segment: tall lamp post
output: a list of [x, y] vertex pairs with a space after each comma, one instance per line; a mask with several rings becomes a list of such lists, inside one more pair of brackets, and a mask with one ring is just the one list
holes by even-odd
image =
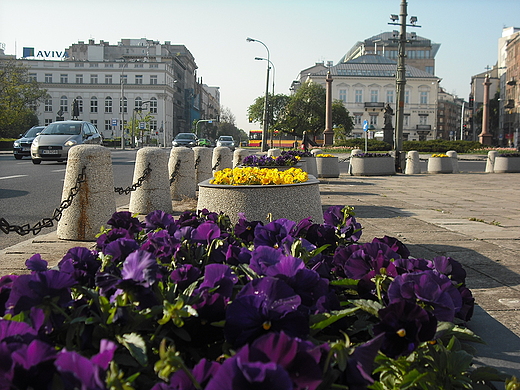
[[417, 21], [417, 17], [413, 16], [410, 19], [410, 24], [406, 24], [407, 10], [407, 0], [401, 0], [400, 9], [400, 16], [393, 14], [390, 17], [392, 21], [390, 25], [400, 25], [400, 31], [398, 40], [398, 60], [396, 76], [396, 90], [397, 94], [396, 105], [396, 124], [394, 138], [395, 160], [396, 171], [401, 172], [403, 171], [401, 155], [403, 143], [404, 102], [406, 79], [406, 68], [405, 64], [406, 50], [406, 44], [408, 42], [406, 35], [406, 27], [422, 27], [416, 25]]
[[121, 88], [121, 100], [120, 104], [121, 112], [121, 120], [120, 124], [121, 136], [121, 147], [124, 151], [125, 147], [125, 143], [124, 126], [124, 114], [126, 106], [125, 107], [124, 92], [124, 86], [125, 82], [124, 73], [125, 67], [127, 66], [126, 62], [124, 62], [120, 78]]
[[269, 87], [270, 57], [270, 53], [268, 48], [266, 44], [259, 40], [248, 37], [245, 41], [252, 42], [257, 42], [261, 44], [266, 48], [267, 52], [267, 65], [266, 86], [264, 106], [263, 126], [262, 133], [262, 141], [261, 150], [264, 152], [268, 150], [268, 141], [267, 143], [268, 135], [268, 101]]
[[[273, 70], [272, 77], [272, 93], [274, 99], [275, 91], [275, 67], [273, 63], [273, 62], [268, 59], [259, 57], [255, 57], [255, 60], [263, 60], [268, 61], [268, 62], [271, 66]], [[274, 134], [272, 134], [271, 137], [271, 148], [273, 148], [273, 142]], [[271, 111], [268, 116], [270, 118], [272, 118], [272, 112], [273, 106], [271, 103]]]

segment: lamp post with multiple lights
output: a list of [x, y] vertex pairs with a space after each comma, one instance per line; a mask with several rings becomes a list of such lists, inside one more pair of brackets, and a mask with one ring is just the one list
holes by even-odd
[[266, 44], [259, 40], [248, 37], [245, 41], [252, 42], [257, 42], [261, 44], [266, 48], [267, 52], [267, 65], [266, 86], [264, 106], [263, 124], [262, 135], [262, 139], [261, 150], [264, 152], [268, 150], [268, 141], [267, 143], [268, 137], [268, 106], [269, 83], [270, 63], [270, 53], [268, 48]]
[[422, 27], [416, 25], [417, 21], [417, 17], [413, 16], [410, 19], [410, 24], [406, 24], [407, 10], [407, 0], [401, 0], [400, 15], [391, 14], [392, 23], [388, 23], [391, 25], [400, 25], [400, 30], [398, 40], [398, 60], [396, 76], [396, 90], [397, 94], [396, 105], [396, 122], [394, 138], [395, 162], [397, 172], [402, 172], [404, 159], [401, 158], [403, 142], [404, 103], [406, 79], [406, 70], [405, 61], [406, 51], [405, 47], [407, 42], [406, 29], [407, 26], [414, 27]]
[[[273, 62], [268, 59], [259, 57], [255, 57], [255, 60], [263, 60], [268, 61], [268, 62], [271, 66], [273, 70], [272, 75], [272, 96], [274, 99], [275, 91], [275, 67], [273, 63]], [[274, 100], [271, 104], [271, 110], [268, 114], [268, 120], [272, 118], [273, 112], [272, 113]], [[273, 142], [274, 134], [271, 134], [271, 148], [273, 148]], [[273, 133], [272, 130], [271, 133]], [[268, 108], [269, 110], [269, 105]]]

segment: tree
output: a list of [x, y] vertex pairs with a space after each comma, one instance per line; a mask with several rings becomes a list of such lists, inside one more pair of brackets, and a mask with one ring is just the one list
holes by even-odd
[[[286, 107], [290, 100], [289, 96], [282, 94], [268, 94], [269, 124], [269, 128], [273, 130], [278, 129], [277, 126], [281, 118], [285, 112]], [[263, 123], [264, 118], [264, 109], [265, 95], [255, 99], [255, 102], [248, 109], [248, 116], [251, 122], [259, 123]]]
[[220, 119], [217, 128], [217, 133], [215, 139], [222, 135], [231, 135], [237, 141], [242, 141], [248, 138], [247, 134], [242, 130], [236, 127], [235, 122], [236, 118], [229, 108], [225, 107], [221, 107], [220, 114]]
[[346, 140], [347, 136], [351, 134], [352, 129], [354, 128], [354, 124], [353, 120], [348, 111], [341, 100], [334, 100], [332, 107], [332, 115], [334, 131], [334, 135], [336, 140]]
[[6, 61], [0, 61], [0, 137], [14, 138], [29, 128], [39, 123], [34, 109], [47, 95], [47, 91], [41, 88], [41, 84], [33, 80], [30, 80], [28, 76], [28, 68], [11, 60]]

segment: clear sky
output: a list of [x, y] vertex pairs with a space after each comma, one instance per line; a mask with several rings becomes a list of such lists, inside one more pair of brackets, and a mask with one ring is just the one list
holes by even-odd
[[[389, 25], [389, 14], [399, 14], [401, 0], [141, 0], [89, 0], [85, 1], [65, 0], [5, 0], [0, 2], [0, 42], [5, 44], [5, 53], [22, 57], [22, 47], [33, 47], [37, 50], [62, 50], [79, 41], [102, 40], [115, 44], [123, 38], [145, 38], [175, 44], [184, 44], [194, 56], [198, 67], [198, 75], [207, 85], [220, 87], [221, 105], [229, 108], [235, 116], [237, 126], [247, 131], [259, 127], [247, 121], [247, 107], [265, 93], [266, 61], [255, 61], [255, 57], [267, 57], [267, 52], [260, 43], [245, 41], [248, 36], [264, 42], [270, 50], [270, 58], [275, 68], [275, 92], [289, 94], [289, 87], [300, 71], [321, 61], [337, 61], [356, 43], [377, 34], [399, 28]], [[407, 29], [442, 45], [436, 57], [436, 75], [442, 79], [441, 86], [467, 100], [472, 75], [480, 73], [497, 62], [498, 42], [504, 27], [520, 26], [520, 0], [408, 0], [408, 15], [417, 17], [421, 28]]]

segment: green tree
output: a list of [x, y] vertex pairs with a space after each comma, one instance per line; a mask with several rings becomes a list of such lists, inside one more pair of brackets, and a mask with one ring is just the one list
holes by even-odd
[[334, 134], [335, 139], [339, 141], [346, 140], [351, 133], [354, 126], [353, 120], [348, 111], [341, 100], [334, 100], [332, 106], [332, 118], [333, 122]]
[[[269, 114], [269, 128], [272, 130], [279, 129], [278, 125], [281, 118], [285, 113], [286, 107], [290, 100], [290, 96], [282, 94], [268, 94]], [[255, 101], [248, 109], [248, 117], [251, 122], [259, 123], [263, 123], [265, 95], [255, 99]]]
[[0, 137], [13, 138], [33, 126], [38, 124], [37, 116], [34, 108], [47, 96], [47, 91], [41, 88], [41, 84], [35, 81], [29, 79], [27, 67], [17, 63], [13, 60], [0, 61]]
[[228, 135], [232, 136], [236, 142], [247, 140], [248, 138], [247, 134], [241, 129], [236, 126], [236, 118], [229, 108], [225, 107], [221, 107], [220, 112], [220, 118], [217, 127], [216, 135], [215, 139], [222, 135]]

